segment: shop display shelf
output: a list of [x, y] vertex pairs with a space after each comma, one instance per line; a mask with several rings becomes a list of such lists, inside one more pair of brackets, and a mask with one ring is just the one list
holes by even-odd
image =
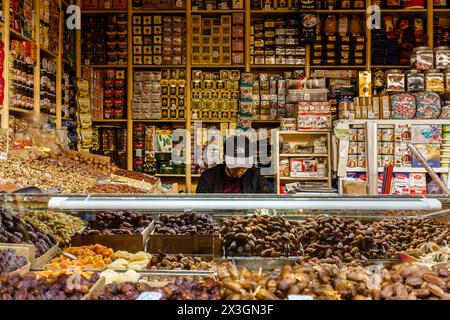
[[285, 64], [274, 64], [276, 65], [264, 64], [259, 65], [257, 64], [253, 64], [249, 66], [252, 68], [265, 69], [284, 69], [284, 68], [288, 69], [292, 69], [305, 68], [305, 65], [297, 65], [289, 64], [291, 65]]
[[252, 120], [252, 122], [257, 123], [265, 123], [272, 124], [270, 123], [275, 124], [279, 124], [280, 122], [280, 120]]
[[185, 123], [186, 121], [187, 120], [169, 119], [160, 119], [156, 120], [150, 119], [144, 119], [142, 120], [136, 119], [131, 120], [134, 122], [151, 123]]
[[304, 181], [302, 180], [311, 181], [327, 181], [330, 179], [327, 177], [290, 177], [281, 177], [280, 175], [279, 179], [282, 181]]
[[320, 9], [316, 10], [312, 9], [313, 10], [301, 10], [301, 13], [307, 13], [326, 14], [365, 14], [367, 10], [363, 9], [336, 9], [332, 10]]
[[251, 10], [251, 14], [299, 14], [299, 9], [275, 9], [269, 8], [267, 9], [259, 9]]
[[13, 38], [19, 40], [31, 42], [31, 43], [36, 44], [35, 40], [23, 35], [17, 31], [11, 28], [10, 29], [10, 34], [11, 38]]
[[193, 15], [197, 14], [210, 15], [224, 14], [241, 13], [245, 13], [245, 10], [194, 10], [194, 9], [191, 11]]
[[[402, 167], [393, 167], [393, 171], [395, 172], [408, 173], [426, 173], [427, 171], [423, 168]], [[347, 172], [366, 172], [367, 170], [366, 168], [360, 167], [356, 167], [354, 168], [347, 168]], [[444, 167], [440, 168], [433, 168], [433, 170], [437, 173], [448, 173], [450, 170], [450, 168], [447, 168]], [[379, 173], [384, 171], [384, 167], [380, 167], [377, 169]]]
[[402, 15], [409, 15], [407, 16], [413, 15], [417, 15], [421, 14], [423, 15], [427, 15], [428, 9], [414, 8], [412, 9], [382, 9], [380, 10], [381, 14], [385, 14]]
[[235, 119], [214, 119], [210, 120], [206, 119], [192, 119], [192, 122], [196, 122], [211, 123], [230, 123], [238, 121]]
[[241, 68], [245, 68], [245, 65], [236, 65], [212, 64], [192, 64], [191, 68], [196, 68], [200, 69], [201, 68], [220, 69], [224, 69]]
[[83, 64], [82, 67], [100, 68], [117, 69], [126, 69], [127, 67], [127, 65], [126, 64], [122, 65], [116, 65], [118, 64], [112, 65], [104, 65], [88, 64], [90, 65]]
[[47, 49], [41, 47], [40, 50], [41, 50], [41, 54], [45, 55], [53, 59], [57, 59], [58, 55], [58, 54], [51, 51]]
[[301, 154], [303, 153], [294, 153], [290, 154], [281, 154], [278, 156], [283, 157], [328, 157], [328, 154], [321, 154], [307, 153]]
[[173, 68], [186, 68], [186, 65], [182, 64], [183, 65], [140, 65], [134, 64], [133, 67], [135, 69], [156, 69]]
[[31, 110], [19, 108], [13, 107], [9, 107], [9, 111], [11, 112], [24, 113], [31, 113], [35, 111], [33, 110]]
[[81, 13], [84, 14], [127, 14], [128, 12], [128, 10], [110, 10], [104, 9], [106, 10], [82, 10]]
[[450, 125], [450, 119], [409, 119], [405, 120], [399, 119], [358, 119], [354, 120], [335, 120], [338, 121], [349, 121], [349, 124], [358, 124], [363, 125], [367, 123], [369, 121], [374, 121], [381, 125], [407, 124], [433, 124]]
[[366, 65], [311, 65], [310, 68], [313, 69], [365, 69], [366, 67]]
[[185, 14], [186, 12], [186, 10], [176, 10], [178, 9], [170, 10], [171, 9], [166, 10], [162, 10], [142, 9], [133, 9], [133, 14]]
[[95, 123], [126, 123], [127, 121], [127, 119], [93, 119], [92, 122]]
[[167, 178], [184, 178], [187, 176], [184, 174], [162, 174], [158, 173], [154, 176], [158, 177]]
[[442, 16], [450, 16], [450, 9], [448, 8], [437, 8], [433, 10], [435, 15]]
[[328, 133], [331, 131], [279, 131], [279, 134], [282, 135], [314, 135], [312, 134], [323, 135]]
[[371, 68], [375, 68], [392, 69], [408, 69], [412, 67], [409, 65], [372, 65]]

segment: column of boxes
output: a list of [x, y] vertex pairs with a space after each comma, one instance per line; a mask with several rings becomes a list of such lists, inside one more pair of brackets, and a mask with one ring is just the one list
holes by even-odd
[[127, 63], [127, 57], [128, 53], [127, 46], [127, 14], [118, 14], [116, 15], [83, 15], [83, 19], [82, 24], [83, 28], [82, 39], [82, 60], [84, 65], [104, 64], [117, 65], [117, 64], [124, 65]]
[[185, 106], [186, 84], [186, 75], [184, 70], [180, 69], [163, 69], [161, 73], [161, 115], [162, 119], [185, 119]]
[[138, 120], [147, 119], [157, 120], [161, 119], [161, 72], [157, 71], [134, 71], [133, 94], [133, 99], [132, 112], [133, 118]]
[[229, 9], [238, 10], [243, 10], [244, 8], [244, 0], [192, 0], [192, 7], [193, 11], [196, 10], [231, 10]]
[[244, 52], [245, 48], [244, 41], [245, 32], [244, 31], [244, 13], [236, 13], [232, 15], [223, 15], [219, 17], [208, 18], [204, 18], [199, 15], [192, 15], [192, 65], [213, 64], [228, 64], [239, 65], [244, 64], [245, 57]]
[[269, 18], [262, 20], [256, 20], [252, 21], [250, 44], [251, 63], [257, 65], [265, 64], [272, 65], [276, 64], [285, 65], [305, 65], [305, 48], [300, 45], [299, 27], [299, 20], [296, 18]]
[[366, 137], [365, 130], [363, 126], [353, 126], [349, 131], [349, 139], [348, 160], [347, 167], [351, 168], [358, 167], [365, 168], [367, 163], [366, 162], [367, 158], [366, 157], [366, 152], [365, 148], [366, 144]]
[[443, 125], [442, 128], [442, 134], [441, 155], [441, 166], [446, 168], [450, 168], [450, 125]]
[[185, 18], [181, 16], [142, 15], [133, 15], [133, 65], [180, 65], [185, 64], [186, 57], [185, 34]]
[[191, 107], [192, 111], [192, 119], [236, 119], [239, 97], [239, 90], [240, 70], [222, 70], [219, 72], [203, 72], [200, 70], [193, 70], [192, 73]]

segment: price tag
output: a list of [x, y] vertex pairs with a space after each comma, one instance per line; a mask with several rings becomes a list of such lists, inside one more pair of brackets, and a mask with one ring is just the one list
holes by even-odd
[[290, 295], [288, 295], [288, 300], [314, 300], [314, 297], [311, 295], [292, 294]]
[[0, 160], [7, 160], [8, 158], [8, 153], [4, 152], [0, 152]]
[[141, 293], [137, 299], [138, 300], [160, 300], [162, 296], [163, 295], [159, 292], [149, 291], [147, 292], [145, 292]]

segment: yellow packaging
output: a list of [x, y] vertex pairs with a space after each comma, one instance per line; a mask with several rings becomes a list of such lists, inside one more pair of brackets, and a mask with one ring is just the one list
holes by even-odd
[[372, 87], [371, 72], [369, 71], [360, 71], [359, 74], [359, 96], [362, 97], [371, 97]]

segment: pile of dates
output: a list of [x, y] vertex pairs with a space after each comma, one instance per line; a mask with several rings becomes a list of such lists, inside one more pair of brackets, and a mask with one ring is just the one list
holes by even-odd
[[258, 215], [243, 217], [235, 217], [228, 219], [224, 219], [220, 231], [227, 256], [228, 255], [273, 257], [286, 256], [296, 256], [301, 255], [300, 244], [300, 240], [298, 230], [298, 223], [294, 221], [288, 221], [281, 217]]
[[223, 289], [223, 297], [227, 300], [270, 300], [287, 299], [289, 295], [295, 294], [300, 294], [309, 296], [313, 299], [321, 300], [354, 299], [364, 300], [371, 298], [371, 291], [368, 287], [367, 283], [370, 278], [371, 273], [361, 267], [346, 265], [339, 267], [338, 265], [311, 261], [295, 267], [288, 265], [284, 266], [281, 270], [276, 270], [264, 273], [260, 272], [252, 272], [244, 268], [239, 271], [235, 266], [228, 263], [226, 270], [219, 273], [220, 283]]
[[222, 297], [220, 288], [216, 280], [212, 278], [207, 278], [203, 280], [196, 279], [188, 280], [181, 278], [177, 278], [173, 284], [169, 284], [161, 288], [153, 288], [148, 284], [144, 282], [135, 283], [127, 282], [116, 284], [110, 284], [106, 286], [104, 291], [100, 292], [94, 292], [92, 295], [92, 300], [135, 300], [144, 292], [160, 293], [159, 300], [221, 300]]
[[17, 255], [15, 250], [13, 249], [8, 249], [4, 250], [0, 250], [0, 274], [9, 273], [19, 269], [26, 265], [28, 263], [26, 258], [22, 256]]
[[36, 227], [28, 223], [9, 213], [0, 207], [0, 243], [27, 243], [35, 246], [35, 256], [40, 257], [57, 243], [55, 236], [50, 234], [46, 234]]
[[73, 285], [74, 281], [74, 275], [69, 273], [63, 273], [47, 276], [41, 276], [35, 273], [27, 273], [22, 276], [15, 274], [8, 276], [0, 276], [0, 300], [81, 300], [89, 291], [92, 286], [98, 279], [98, 275], [94, 274], [88, 278], [83, 275], [77, 276], [77, 285]]
[[87, 227], [82, 232], [83, 235], [99, 235], [136, 234], [142, 233], [150, 224], [151, 220], [148, 216], [144, 214], [126, 211], [116, 211], [112, 212], [104, 212], [96, 215], [95, 220], [89, 222]]
[[381, 289], [376, 298], [391, 300], [413, 300], [417, 299], [442, 300], [450, 300], [450, 263], [435, 264], [430, 269], [425, 266], [421, 266], [417, 264], [409, 264], [405, 263], [393, 267], [391, 271], [383, 270]]
[[150, 270], [210, 270], [212, 266], [211, 267], [211, 263], [200, 257], [186, 256], [181, 254], [175, 255], [168, 255], [163, 254], [159, 255], [153, 255], [149, 263], [146, 268]]
[[218, 235], [220, 227], [212, 216], [205, 214], [197, 214], [193, 212], [176, 215], [160, 215], [159, 220], [155, 221], [155, 234], [178, 235]]

